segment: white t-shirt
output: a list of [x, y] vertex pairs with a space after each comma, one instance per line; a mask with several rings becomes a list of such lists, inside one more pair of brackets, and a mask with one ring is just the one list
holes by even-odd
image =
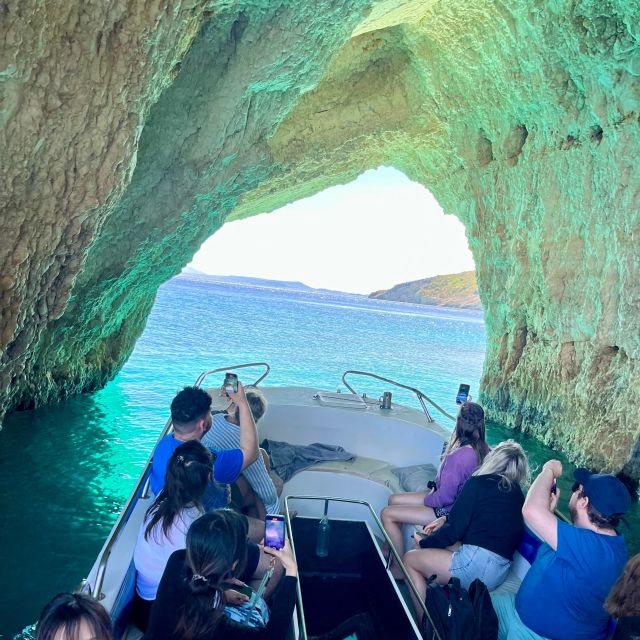
[[149, 521], [148, 516], [144, 521], [139, 532], [134, 552], [134, 562], [137, 574], [136, 579], [136, 590], [139, 596], [145, 600], [155, 600], [159, 583], [169, 558], [174, 551], [186, 548], [186, 535], [191, 523], [203, 513], [198, 509], [194, 507], [184, 510], [176, 517], [169, 531], [169, 535], [165, 536], [162, 530], [162, 521], [158, 522], [151, 531], [149, 536], [145, 539], [145, 532]]

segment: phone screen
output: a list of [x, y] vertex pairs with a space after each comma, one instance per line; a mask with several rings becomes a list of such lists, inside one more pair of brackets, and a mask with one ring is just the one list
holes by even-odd
[[459, 387], [456, 399], [456, 404], [461, 404], [467, 401], [470, 389], [470, 385], [466, 384], [460, 384]]
[[225, 390], [230, 386], [235, 394], [238, 390], [238, 378], [236, 374], [227, 372], [225, 375], [223, 386]]
[[272, 548], [281, 549], [284, 547], [285, 537], [285, 527], [284, 516], [280, 515], [267, 515], [265, 518], [265, 545]]

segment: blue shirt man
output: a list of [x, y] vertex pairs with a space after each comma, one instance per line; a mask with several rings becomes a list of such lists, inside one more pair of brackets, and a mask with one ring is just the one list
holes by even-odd
[[[158, 443], [153, 455], [151, 478], [151, 488], [156, 496], [164, 486], [167, 465], [174, 450], [181, 444], [190, 440], [200, 440], [212, 426], [211, 404], [212, 400], [210, 395], [199, 387], [186, 387], [176, 395], [171, 404], [171, 415], [174, 433], [166, 436]], [[258, 458], [258, 444], [256, 427], [241, 383], [238, 381], [238, 391], [234, 393], [231, 387], [225, 390], [238, 407], [239, 425], [239, 447], [235, 449], [219, 450], [211, 449], [215, 456], [213, 481], [227, 484], [235, 481], [243, 470]], [[215, 491], [205, 498], [207, 507], [214, 508], [226, 505], [226, 491]]]
[[559, 495], [557, 489], [553, 492], [555, 481], [562, 473], [561, 463], [555, 459], [546, 463], [530, 489], [522, 511], [526, 524], [544, 541], [514, 600], [513, 594], [501, 594], [492, 597], [500, 625], [499, 640], [536, 640], [544, 637], [553, 640], [605, 640], [607, 631], [608, 616], [603, 606], [608, 593], [624, 566], [628, 554], [624, 540], [615, 530], [620, 518], [630, 507], [630, 495], [622, 483], [612, 475], [591, 473], [585, 469], [576, 469], [575, 474], [576, 482], [569, 504], [572, 525], [561, 522], [554, 515]]

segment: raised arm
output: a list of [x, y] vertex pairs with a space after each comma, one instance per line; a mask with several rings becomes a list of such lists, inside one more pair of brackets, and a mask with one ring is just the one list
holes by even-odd
[[231, 400], [238, 408], [239, 432], [239, 447], [243, 454], [243, 459], [242, 472], [258, 458], [259, 452], [257, 430], [245, 393], [242, 383], [238, 380], [238, 390], [235, 394], [230, 386], [225, 389], [225, 391]]
[[522, 512], [526, 524], [532, 531], [552, 548], [557, 550], [558, 528], [557, 519], [554, 512], [560, 495], [557, 487], [555, 493], [551, 493], [554, 483], [562, 474], [562, 464], [557, 460], [549, 460], [544, 465], [540, 473], [532, 484], [527, 494]]

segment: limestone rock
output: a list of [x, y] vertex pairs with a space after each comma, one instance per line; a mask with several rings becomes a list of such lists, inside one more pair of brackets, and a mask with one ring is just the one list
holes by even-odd
[[391, 164], [431, 190], [447, 213], [457, 215], [466, 226], [486, 316], [488, 346], [481, 399], [496, 417], [563, 448], [575, 459], [640, 475], [638, 388], [640, 354], [639, 213], [640, 186], [638, 178], [640, 91], [639, 4], [623, 0], [317, 0], [313, 2], [160, 0], [69, 1], [5, 0], [0, 5], [0, 144], [2, 148], [0, 243], [0, 390], [5, 409], [29, 406], [103, 384], [122, 365], [143, 328], [158, 285], [181, 269], [198, 246], [226, 220], [254, 215], [353, 178], [367, 168]]

